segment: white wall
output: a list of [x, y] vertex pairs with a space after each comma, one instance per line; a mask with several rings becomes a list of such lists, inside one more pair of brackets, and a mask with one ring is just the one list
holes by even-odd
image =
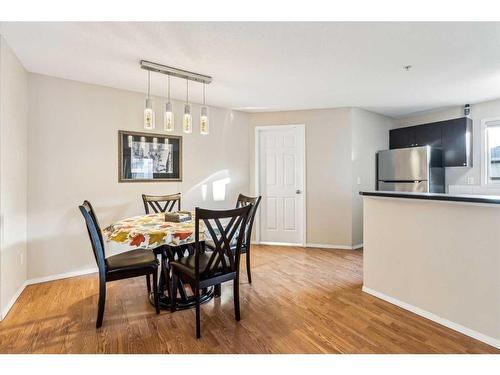
[[0, 37], [0, 220], [1, 224], [0, 231], [0, 320], [4, 316], [17, 297], [26, 279], [27, 260], [26, 251], [27, 228], [27, 123], [28, 75], [22, 65], [1, 36]]
[[[463, 185], [467, 184], [467, 177], [474, 177], [474, 185], [481, 185], [481, 154], [482, 150], [481, 139], [481, 119], [500, 117], [500, 99], [495, 100], [471, 105], [471, 117], [473, 121], [473, 168], [462, 167], [446, 168], [446, 185]], [[415, 125], [462, 117], [464, 116], [463, 111], [463, 106], [457, 106], [441, 110], [419, 113], [403, 118], [397, 120], [398, 127]]]
[[[362, 212], [361, 201], [357, 194], [360, 189], [373, 190], [375, 182], [375, 152], [388, 147], [388, 130], [395, 125], [391, 119], [365, 110], [354, 108], [337, 108], [333, 109], [256, 113], [250, 115], [250, 136], [252, 144], [250, 149], [251, 175], [251, 187], [254, 188], [254, 126], [297, 124], [305, 124], [306, 133], [307, 235], [307, 244], [350, 247], [362, 244]], [[361, 179], [361, 185], [356, 184], [358, 175]]]
[[360, 191], [376, 190], [376, 153], [381, 150], [385, 150], [389, 148], [389, 129], [396, 127], [396, 123], [394, 119], [359, 108], [352, 108], [352, 116], [351, 120], [352, 132], [352, 241], [353, 247], [363, 243], [363, 202], [362, 198], [359, 194]]
[[[96, 267], [89, 241], [78, 206], [85, 198], [92, 202], [103, 227], [121, 218], [143, 213], [141, 193], [160, 194], [183, 192], [183, 208], [190, 209], [197, 205], [216, 208], [231, 207], [235, 204], [238, 192], [248, 193], [249, 159], [248, 115], [240, 112], [210, 107], [211, 134], [207, 136], [199, 135], [199, 120], [194, 115], [194, 132], [183, 137], [183, 182], [118, 183], [118, 130], [142, 131], [142, 116], [145, 96], [143, 94], [49, 77], [30, 73], [29, 108], [29, 133], [28, 248], [28, 277], [32, 279]], [[225, 201], [214, 202], [212, 198], [212, 182], [229, 177]], [[157, 98], [154, 103], [157, 116], [157, 132], [161, 133], [163, 100]], [[175, 134], [180, 134], [182, 103], [174, 102], [176, 129]], [[208, 189], [207, 201], [202, 200], [201, 188], [205, 183]], [[193, 105], [193, 114], [199, 113], [199, 106]]]

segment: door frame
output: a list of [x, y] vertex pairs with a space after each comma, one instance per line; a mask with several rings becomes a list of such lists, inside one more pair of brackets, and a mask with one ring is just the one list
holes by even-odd
[[301, 243], [262, 242], [260, 236], [260, 218], [261, 212], [258, 213], [255, 218], [256, 224], [256, 235], [255, 244], [263, 244], [289, 246], [306, 246], [307, 225], [307, 202], [306, 195], [307, 191], [306, 186], [306, 147], [305, 124], [286, 124], [284, 125], [273, 125], [255, 126], [254, 159], [254, 187], [256, 196], [261, 195], [260, 182], [260, 136], [261, 132], [265, 131], [287, 129], [295, 128], [299, 129], [300, 138], [299, 141], [302, 145], [302, 151], [301, 159], [303, 167], [302, 184], [303, 187], [302, 192], [303, 196], [302, 211], [302, 226], [303, 230]]

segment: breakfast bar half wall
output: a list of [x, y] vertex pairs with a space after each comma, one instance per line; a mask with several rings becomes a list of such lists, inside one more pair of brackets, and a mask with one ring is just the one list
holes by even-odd
[[364, 270], [363, 291], [496, 347], [500, 347], [500, 197], [386, 192], [361, 192], [364, 203]]

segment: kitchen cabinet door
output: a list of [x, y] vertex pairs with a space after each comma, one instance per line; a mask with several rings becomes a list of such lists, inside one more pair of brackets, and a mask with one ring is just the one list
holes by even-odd
[[414, 146], [415, 142], [415, 127], [408, 127], [406, 128], [401, 128], [390, 130], [389, 134], [389, 138], [390, 148], [391, 149], [405, 148]]
[[472, 120], [464, 117], [443, 122], [442, 133], [444, 164], [445, 167], [472, 167]]
[[415, 146], [424, 146], [428, 145], [432, 147], [442, 147], [442, 122], [436, 122], [438, 123], [433, 123], [421, 125], [415, 127]]

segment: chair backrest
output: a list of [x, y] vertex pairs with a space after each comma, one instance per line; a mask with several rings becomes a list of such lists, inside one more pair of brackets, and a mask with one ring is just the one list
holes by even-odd
[[161, 196], [145, 195], [143, 193], [142, 197], [146, 214], [150, 214], [150, 207], [154, 213], [158, 213], [169, 212], [173, 211], [175, 205], [177, 202], [177, 210], [180, 211], [181, 209], [181, 193], [174, 194]]
[[250, 244], [252, 232], [253, 225], [256, 213], [262, 197], [260, 196], [256, 197], [252, 197], [246, 196], [240, 193], [237, 200], [236, 208], [243, 207], [251, 205], [251, 208], [245, 229], [244, 245], [248, 246]]
[[78, 206], [85, 220], [87, 229], [91, 243], [95, 259], [99, 269], [99, 273], [103, 275], [105, 271], [105, 255], [104, 244], [101, 230], [96, 216], [92, 206], [89, 202], [85, 200], [82, 205]]
[[[226, 274], [234, 272], [238, 273], [241, 253], [241, 248], [244, 237], [244, 230], [252, 206], [248, 205], [243, 207], [229, 210], [212, 210], [202, 209], [197, 207], [195, 211], [195, 275], [198, 280], [200, 275], [199, 260], [200, 253], [203, 251], [200, 241], [200, 222], [204, 223], [206, 229], [205, 236], [210, 236], [213, 242], [214, 246], [212, 253], [204, 270], [203, 277], [209, 277], [215, 274]], [[236, 244], [236, 248], [231, 249], [231, 244], [236, 236], [237, 239]], [[225, 224], [221, 224], [221, 219], [224, 220]]]

